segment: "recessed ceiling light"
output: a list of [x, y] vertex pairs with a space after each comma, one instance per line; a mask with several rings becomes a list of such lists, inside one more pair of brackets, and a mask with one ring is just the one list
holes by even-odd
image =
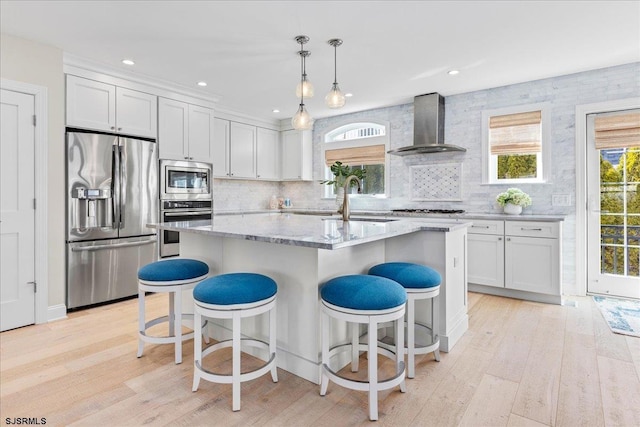
[[447, 73], [450, 75], [455, 75], [459, 74], [459, 70], [451, 70]]
[[206, 87], [207, 85], [207, 83], [203, 81], [199, 81], [198, 83], [197, 81], [197, 85], [202, 87]]
[[123, 59], [121, 62], [126, 65], [135, 65], [135, 62], [133, 60], [129, 59]]
[[273, 109], [272, 112], [274, 113], [278, 113], [281, 111], [278, 109]]
[[345, 97], [351, 97], [354, 95], [351, 93], [347, 93], [346, 92]]

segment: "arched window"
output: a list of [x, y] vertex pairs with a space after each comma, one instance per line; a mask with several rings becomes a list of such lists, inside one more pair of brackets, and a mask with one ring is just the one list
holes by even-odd
[[[330, 169], [331, 165], [338, 161], [347, 166], [352, 170], [362, 169], [366, 170], [362, 194], [373, 196], [385, 196], [388, 187], [387, 160], [386, 153], [389, 149], [388, 125], [369, 122], [356, 122], [339, 126], [325, 134], [322, 151], [325, 168], [325, 179], [330, 181], [335, 178]], [[326, 186], [325, 197], [332, 197], [335, 193], [335, 186]], [[340, 178], [337, 184], [342, 184]]]

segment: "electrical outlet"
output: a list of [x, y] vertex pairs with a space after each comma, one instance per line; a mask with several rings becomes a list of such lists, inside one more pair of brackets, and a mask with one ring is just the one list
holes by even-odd
[[569, 194], [553, 194], [552, 197], [552, 206], [571, 206], [571, 195]]

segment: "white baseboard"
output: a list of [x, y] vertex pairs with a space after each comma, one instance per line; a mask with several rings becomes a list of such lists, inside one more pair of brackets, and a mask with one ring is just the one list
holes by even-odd
[[58, 304], [60, 305], [49, 306], [47, 310], [47, 322], [50, 322], [58, 320], [67, 319], [67, 312], [66, 305], [62, 304]]

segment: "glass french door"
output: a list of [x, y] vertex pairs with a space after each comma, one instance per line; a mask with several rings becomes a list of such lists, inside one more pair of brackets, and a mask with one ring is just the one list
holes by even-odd
[[588, 292], [623, 297], [640, 298], [640, 110], [627, 110], [615, 112], [592, 114], [587, 117], [588, 204]]

